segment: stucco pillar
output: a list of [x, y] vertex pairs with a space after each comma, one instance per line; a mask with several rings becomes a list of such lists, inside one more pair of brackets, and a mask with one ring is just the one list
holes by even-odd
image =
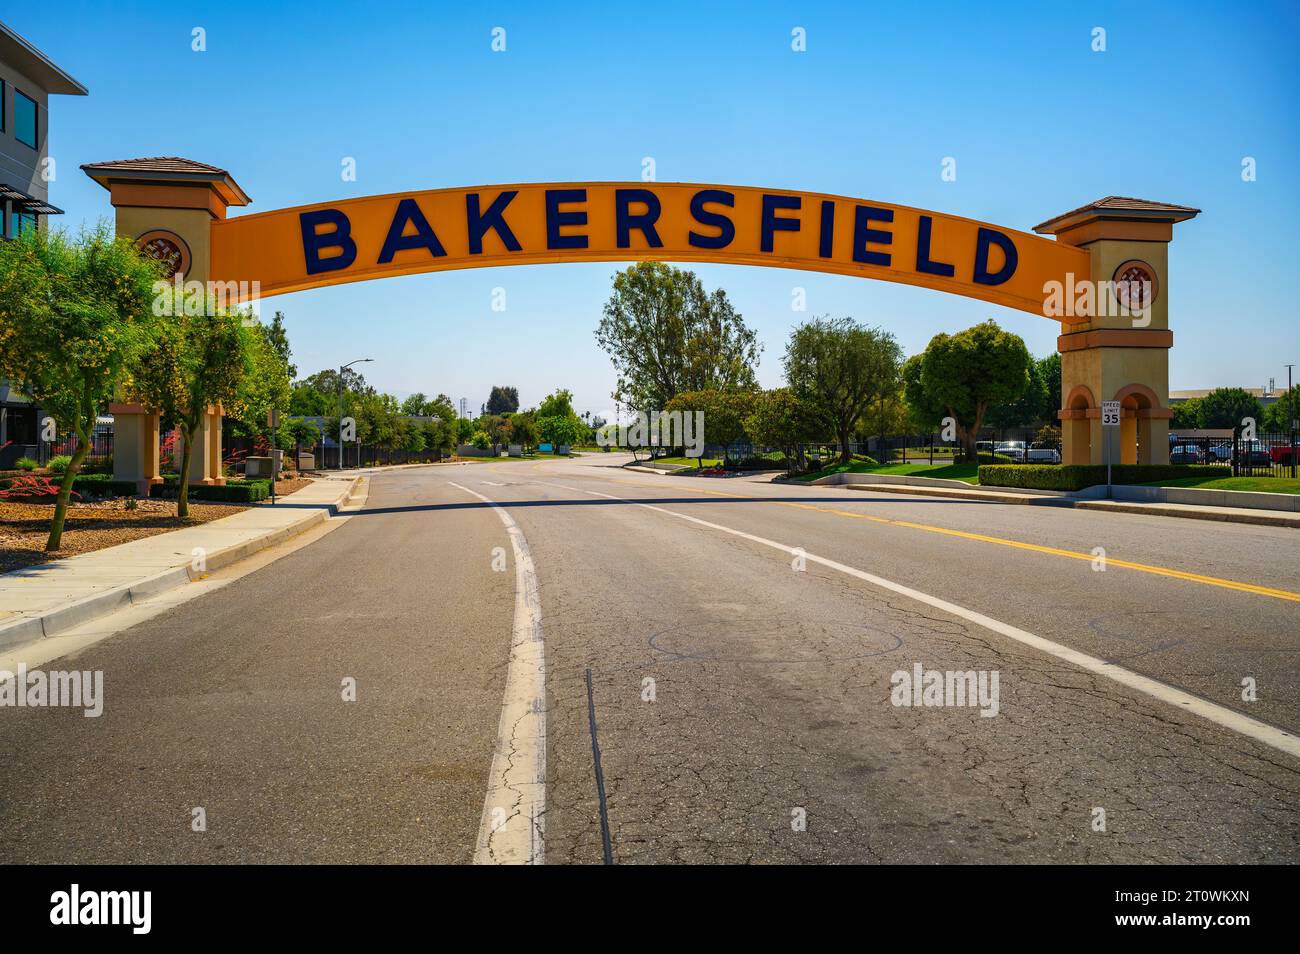
[[[188, 480], [189, 484], [221, 485], [227, 481], [222, 473], [221, 440], [221, 406], [205, 409], [195, 434], [195, 446], [191, 455]], [[178, 429], [175, 445], [174, 459], [179, 471], [184, 450], [185, 435]]]
[[[1058, 241], [1085, 249], [1090, 253], [1090, 274], [1073, 277], [1065, 290], [1065, 305], [1076, 315], [1088, 315], [1087, 322], [1063, 323], [1057, 346], [1062, 358], [1062, 398], [1061, 411], [1064, 463], [1105, 463], [1100, 418], [1102, 400], [1121, 400], [1121, 418], [1115, 463], [1168, 463], [1168, 351], [1173, 342], [1168, 313], [1168, 248], [1174, 224], [1196, 216], [1198, 209], [1134, 199], [1109, 197], [1036, 226], [1035, 232], [1054, 235]], [[1089, 447], [1079, 446], [1086, 432]]]
[[[209, 291], [211, 235], [212, 223], [225, 219], [228, 206], [245, 206], [251, 201], [227, 171], [187, 159], [171, 157], [114, 161], [82, 165], [84, 172], [108, 190], [116, 213], [116, 234], [131, 237], [143, 250], [163, 263], [168, 279], [204, 283], [204, 292]], [[221, 449], [221, 409], [219, 405], [206, 411], [199, 428], [199, 445], [192, 459], [190, 483], [223, 483]], [[124, 467], [132, 469], [141, 426], [127, 413], [123, 424], [115, 426], [115, 476], [119, 475], [119, 447], [131, 448]], [[148, 480], [157, 477], [158, 437], [157, 415], [152, 415], [153, 469]], [[178, 435], [175, 458], [179, 468], [183, 438]]]
[[115, 480], [135, 481], [138, 495], [148, 496], [150, 484], [162, 483], [159, 460], [160, 452], [160, 427], [159, 416], [136, 404], [111, 403], [108, 411], [114, 416], [113, 475]]

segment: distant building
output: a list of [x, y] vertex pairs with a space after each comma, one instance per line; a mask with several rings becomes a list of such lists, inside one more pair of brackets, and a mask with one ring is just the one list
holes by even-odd
[[[1169, 395], [1169, 406], [1173, 406], [1191, 399], [1200, 399], [1217, 389], [1192, 389], [1188, 390], [1170, 390]], [[1252, 388], [1248, 387], [1241, 389], [1257, 398], [1264, 407], [1276, 402], [1282, 395], [1285, 389]]]
[[[48, 104], [51, 94], [87, 95], [88, 90], [6, 25], [0, 21], [0, 240], [11, 238], [26, 229], [44, 227], [46, 216], [59, 214], [63, 211], [49, 203]], [[45, 449], [39, 438], [39, 420], [43, 415], [27, 396], [14, 390], [7, 381], [0, 380], [0, 469], [9, 468], [20, 456], [41, 460]]]

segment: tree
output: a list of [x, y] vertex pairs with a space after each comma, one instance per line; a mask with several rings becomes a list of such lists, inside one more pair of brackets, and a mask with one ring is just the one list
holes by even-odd
[[836, 435], [841, 445], [841, 463], [851, 462], [851, 437], [861, 418], [872, 402], [897, 391], [901, 351], [893, 336], [883, 330], [863, 327], [849, 318], [833, 319], [819, 318], [799, 326], [791, 333], [784, 359], [787, 381], [799, 399], [815, 410], [825, 431]]
[[1192, 398], [1172, 404], [1172, 417], [1170, 421], [1170, 427], [1177, 430], [1188, 429], [1196, 429], [1200, 428], [1201, 398]]
[[868, 404], [864, 410], [855, 432], [860, 437], [894, 435], [913, 432], [920, 429], [913, 426], [912, 416], [904, 398], [901, 385], [893, 391], [881, 391]]
[[519, 398], [517, 388], [509, 386], [493, 386], [486, 407], [488, 413], [495, 414], [513, 413], [519, 411]]
[[791, 388], [786, 387], [759, 392], [755, 395], [750, 411], [744, 422], [745, 430], [756, 444], [780, 449], [785, 455], [788, 471], [805, 470], [803, 445], [817, 440], [822, 436], [818, 429], [817, 411], [800, 400]]
[[584, 441], [589, 429], [573, 408], [571, 392], [565, 389], [559, 389], [541, 401], [534, 413], [534, 419], [540, 441], [557, 445], [575, 445]]
[[905, 394], [918, 420], [935, 425], [939, 416], [953, 417], [968, 460], [977, 460], [976, 441], [990, 406], [1015, 402], [1028, 388], [1031, 359], [1022, 339], [1000, 328], [990, 320], [954, 335], [942, 334], [934, 336], [922, 354], [909, 360], [904, 369]]
[[274, 314], [272, 323], [268, 326], [263, 326], [263, 333], [268, 343], [281, 360], [286, 368], [288, 377], [292, 379], [297, 377], [297, 367], [291, 361], [292, 354], [283, 320], [283, 313], [277, 310]]
[[755, 385], [754, 368], [760, 351], [755, 332], [747, 327], [721, 289], [708, 294], [694, 273], [655, 262], [642, 262], [614, 275], [613, 290], [596, 331], [596, 341], [611, 357], [619, 378], [613, 397], [641, 411], [663, 409], [679, 392], [735, 388], [752, 390]]
[[1284, 393], [1279, 399], [1264, 409], [1264, 429], [1275, 432], [1290, 432], [1292, 428], [1292, 422], [1300, 419], [1300, 385], [1294, 385], [1289, 391]]
[[[289, 439], [293, 444], [295, 464], [299, 453], [302, 446], [314, 447], [320, 439], [321, 430], [314, 422], [303, 418], [289, 418], [286, 425]], [[323, 460], [319, 464], [323, 465]]]
[[1036, 362], [1039, 377], [1043, 386], [1043, 405], [1038, 420], [1055, 427], [1059, 424], [1058, 411], [1061, 407], [1063, 398], [1062, 389], [1062, 373], [1061, 356], [1059, 352], [1054, 352]]
[[[1037, 425], [1055, 417], [1054, 401], [1049, 400], [1048, 384], [1043, 377], [1044, 369], [1041, 362], [1031, 360], [1027, 368], [1027, 381], [1025, 389], [1016, 399], [989, 407], [986, 419], [988, 425], [999, 430]], [[1056, 395], [1059, 400], [1059, 377]], [[1048, 411], [1050, 405], [1050, 418]], [[1057, 370], [1059, 376], [1059, 364]]]
[[724, 459], [729, 458], [729, 446], [746, 436], [745, 422], [754, 404], [754, 391], [707, 389], [702, 391], [682, 392], [669, 401], [665, 410], [672, 412], [680, 411], [684, 414], [698, 411], [703, 413], [703, 432], [699, 439], [704, 442], [723, 446]]
[[538, 428], [535, 418], [535, 412], [530, 411], [513, 414], [509, 420], [510, 437], [512, 442], [520, 445], [526, 452], [528, 448], [536, 446], [538, 442]]
[[399, 448], [410, 453], [418, 453], [426, 449], [426, 430], [416, 422], [404, 420], [399, 423]]
[[[337, 369], [325, 369], [294, 383], [290, 409], [292, 414], [321, 416], [338, 413], [339, 373]], [[345, 400], [357, 395], [374, 394], [376, 389], [366, 383], [363, 375], [355, 369], [349, 368], [342, 375]]]
[[165, 330], [138, 363], [129, 388], [143, 405], [157, 409], [164, 420], [174, 423], [183, 437], [177, 512], [178, 519], [188, 519], [189, 474], [197, 431], [208, 406], [223, 404], [238, 417], [243, 417], [240, 395], [241, 383], [253, 364], [252, 354], [260, 339], [246, 323], [247, 315], [218, 307], [214, 299], [208, 295], [199, 314], [188, 314], [192, 310], [174, 294], [166, 303], [161, 321]]
[[1207, 394], [1201, 401], [1199, 416], [1200, 427], [1215, 429], [1240, 427], [1243, 419], [1249, 417], [1259, 422], [1263, 416], [1263, 409], [1258, 399], [1241, 388], [1217, 388]]
[[402, 414], [409, 416], [426, 416], [429, 412], [427, 409], [430, 403], [422, 392], [416, 392], [404, 400], [401, 404], [400, 409]]
[[[289, 413], [292, 396], [289, 365], [278, 346], [272, 328], [257, 324], [246, 340], [248, 369], [241, 380], [237, 399], [227, 411], [227, 415], [235, 425], [232, 429], [235, 434], [270, 438], [271, 433], [268, 416], [273, 409], [285, 414]], [[277, 435], [277, 443], [285, 443], [292, 438], [282, 421], [281, 433]]]
[[58, 550], [72, 488], [90, 448], [94, 424], [139, 356], [152, 345], [159, 326], [150, 312], [161, 273], [155, 264], [141, 256], [130, 239], [113, 237], [105, 224], [71, 239], [61, 232], [29, 229], [0, 244], [0, 373], [51, 414], [59, 430], [75, 432], [78, 444], [61, 481], [46, 551]]

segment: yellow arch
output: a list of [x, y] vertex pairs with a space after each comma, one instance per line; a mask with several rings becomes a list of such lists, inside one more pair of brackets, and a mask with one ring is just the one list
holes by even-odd
[[[259, 285], [247, 294], [264, 297], [323, 286], [424, 272], [517, 264], [650, 260], [775, 266], [890, 281], [941, 290], [1044, 316], [1045, 285], [1089, 276], [1089, 252], [1024, 232], [912, 207], [817, 193], [688, 183], [590, 182], [480, 186], [354, 198], [212, 221], [210, 280]], [[1052, 316], [1053, 321], [1086, 321], [1086, 317]]]

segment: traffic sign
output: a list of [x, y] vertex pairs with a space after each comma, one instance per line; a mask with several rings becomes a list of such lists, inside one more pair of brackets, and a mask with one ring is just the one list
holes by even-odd
[[1119, 426], [1121, 421], [1121, 402], [1114, 400], [1102, 401], [1102, 425], [1105, 427], [1112, 427]]

